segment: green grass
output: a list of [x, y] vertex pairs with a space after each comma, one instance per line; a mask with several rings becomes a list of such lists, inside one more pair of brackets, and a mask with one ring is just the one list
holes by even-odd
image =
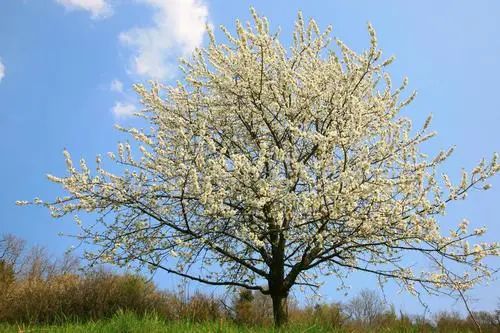
[[0, 333], [16, 333], [20, 332], [27, 333], [86, 333], [90, 332], [109, 333], [177, 333], [183, 332], [198, 333], [271, 333], [283, 332], [296, 333], [302, 332], [307, 333], [325, 333], [334, 331], [311, 327], [298, 326], [288, 327], [280, 331], [276, 330], [271, 327], [262, 327], [258, 328], [244, 327], [239, 326], [230, 322], [211, 322], [197, 323], [182, 321], [166, 322], [154, 315], [147, 315], [143, 317], [139, 317], [131, 313], [125, 313], [121, 312], [116, 314], [113, 318], [107, 320], [103, 320], [81, 323], [68, 323], [60, 325], [40, 326], [0, 324]]
[[[140, 317], [134, 314], [125, 312], [119, 312], [113, 317], [106, 320], [100, 320], [82, 323], [69, 323], [58, 325], [43, 326], [35, 325], [24, 325], [0, 324], [0, 333], [79, 333], [90, 333], [94, 332], [103, 333], [279, 333], [346, 333], [351, 330], [333, 330], [316, 326], [298, 325], [294, 324], [282, 329], [281, 331], [270, 327], [243, 327], [227, 321], [197, 323], [185, 321], [179, 321], [167, 322], [155, 315], [148, 315]], [[420, 331], [415, 327], [398, 328], [378, 329], [371, 331], [374, 333], [417, 333]]]

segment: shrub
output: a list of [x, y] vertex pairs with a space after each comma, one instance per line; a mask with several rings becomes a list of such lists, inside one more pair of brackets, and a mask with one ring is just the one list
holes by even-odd
[[185, 302], [181, 305], [181, 311], [179, 317], [182, 319], [186, 319], [192, 322], [214, 321], [224, 317], [221, 307], [217, 298], [208, 296], [203, 294], [199, 292], [197, 292]]
[[309, 312], [309, 321], [313, 321], [311, 323], [327, 329], [335, 329], [339, 328], [343, 326], [346, 318], [342, 311], [341, 305], [338, 303], [334, 303], [330, 304], [319, 304], [315, 305], [312, 309], [306, 309], [306, 312]]
[[436, 329], [437, 327], [438, 332], [467, 332], [471, 331], [472, 332], [476, 330], [466, 322], [462, 318], [458, 312], [440, 312], [435, 315]]
[[33, 278], [17, 280], [13, 282], [0, 300], [0, 321], [38, 323], [52, 323], [70, 320], [84, 320], [106, 318], [110, 317], [120, 310], [126, 310], [141, 315], [150, 312], [162, 312], [165, 307], [163, 302], [165, 298], [159, 293], [154, 285], [139, 276], [127, 274], [123, 275], [102, 272], [94, 273], [82, 276], [73, 274], [54, 275], [49, 278]]

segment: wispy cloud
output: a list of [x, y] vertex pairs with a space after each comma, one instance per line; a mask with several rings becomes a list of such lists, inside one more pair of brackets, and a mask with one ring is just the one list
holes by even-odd
[[135, 105], [131, 103], [125, 102], [116, 102], [114, 106], [113, 106], [111, 110], [115, 117], [120, 118], [126, 118], [131, 116], [138, 111]]
[[5, 67], [0, 58], [0, 81], [2, 81], [2, 80], [5, 75]]
[[119, 93], [123, 93], [123, 84], [120, 80], [116, 79], [114, 79], [110, 84], [110, 90], [113, 92]]
[[120, 41], [134, 50], [134, 55], [131, 60], [130, 70], [135, 74], [152, 79], [164, 79], [172, 77], [177, 67], [177, 58], [191, 53], [194, 49], [202, 44], [205, 28], [208, 18], [208, 9], [203, 0], [141, 0], [139, 1], [154, 8], [153, 27], [135, 28], [121, 33], [119, 37]]
[[104, 0], [54, 0], [58, 3], [62, 5], [69, 10], [82, 10], [90, 12], [93, 18], [97, 19], [98, 18], [102, 18], [110, 16], [112, 13], [112, 8], [110, 4]]

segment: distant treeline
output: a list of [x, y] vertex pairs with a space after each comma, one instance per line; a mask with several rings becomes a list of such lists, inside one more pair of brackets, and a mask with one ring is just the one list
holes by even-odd
[[[52, 259], [42, 247], [27, 249], [24, 241], [11, 235], [0, 236], [0, 322], [22, 324], [61, 324], [69, 322], [81, 322], [109, 318], [119, 311], [127, 311], [140, 316], [153, 313], [166, 321], [188, 321], [193, 322], [228, 321], [247, 326], [272, 326], [272, 309], [271, 300], [262, 294], [243, 290], [236, 291], [229, 300], [216, 296], [199, 293], [188, 295], [184, 292], [168, 292], [160, 290], [151, 282], [141, 276], [133, 274], [120, 274], [102, 270], [82, 271], [78, 260], [68, 254], [59, 259]], [[377, 292], [365, 290], [345, 303], [319, 304], [300, 307], [292, 299], [288, 309], [291, 324], [328, 328], [350, 332], [382, 331], [386, 329], [417, 332], [472, 332], [477, 331], [470, 317], [463, 317], [456, 312], [443, 312], [428, 318], [397, 313], [393, 306], [388, 305]], [[500, 306], [495, 312], [475, 312], [475, 318], [481, 325], [483, 332], [500, 333]]]

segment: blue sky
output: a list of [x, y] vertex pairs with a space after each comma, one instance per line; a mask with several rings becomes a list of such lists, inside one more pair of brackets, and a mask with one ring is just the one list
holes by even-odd
[[[298, 9], [306, 16], [315, 18], [322, 28], [332, 23], [336, 36], [358, 51], [368, 46], [367, 21], [373, 22], [385, 55], [396, 55], [391, 71], [395, 82], [408, 75], [411, 88], [418, 91], [417, 100], [404, 112], [420, 125], [430, 112], [435, 116], [432, 127], [440, 135], [425, 147], [431, 152], [456, 144], [457, 150], [443, 170], [457, 177], [462, 167], [470, 169], [482, 158], [500, 150], [500, 114], [498, 78], [500, 74], [500, 1], [474, 1], [306, 1], [140, 0], [5, 0], [0, 2], [0, 146], [1, 150], [0, 179], [3, 189], [0, 193], [0, 233], [12, 233], [34, 244], [45, 245], [52, 253], [61, 254], [73, 241], [56, 235], [60, 232], [71, 232], [75, 230], [71, 219], [53, 220], [45, 210], [35, 207], [16, 207], [14, 202], [35, 197], [50, 198], [61, 193], [58, 188], [46, 181], [45, 173], [64, 174], [63, 148], [67, 148], [74, 156], [92, 160], [96, 154], [114, 150], [122, 135], [113, 129], [114, 124], [130, 125], [135, 121], [129, 114], [139, 107], [130, 85], [153, 78], [172, 84], [177, 77], [177, 57], [188, 54], [195, 47], [205, 44], [204, 25], [210, 23], [217, 27], [222, 24], [232, 29], [236, 18], [248, 20], [250, 5], [269, 18], [273, 28], [281, 27], [283, 41], [287, 43]], [[442, 221], [445, 228], [467, 216], [473, 226], [486, 225], [489, 230], [484, 240], [498, 241], [500, 233], [498, 206], [500, 202], [500, 182], [498, 178], [492, 181], [493, 189], [484, 193], [472, 193], [468, 200], [450, 206], [449, 213]], [[500, 300], [500, 283], [494, 282], [489, 286], [477, 287], [470, 294], [476, 309], [494, 309]], [[415, 299], [389, 286], [385, 293], [397, 307], [418, 314], [423, 310]], [[432, 312], [452, 308], [462, 311], [463, 306], [447, 299], [427, 297]], [[353, 275], [351, 283], [353, 293], [364, 287], [375, 287], [374, 280], [367, 275]], [[328, 280], [322, 292], [326, 300], [337, 301], [345, 298], [335, 290], [336, 282]], [[154, 278], [164, 288], [174, 287], [178, 280], [160, 273]], [[498, 258], [491, 262], [498, 266]]]

